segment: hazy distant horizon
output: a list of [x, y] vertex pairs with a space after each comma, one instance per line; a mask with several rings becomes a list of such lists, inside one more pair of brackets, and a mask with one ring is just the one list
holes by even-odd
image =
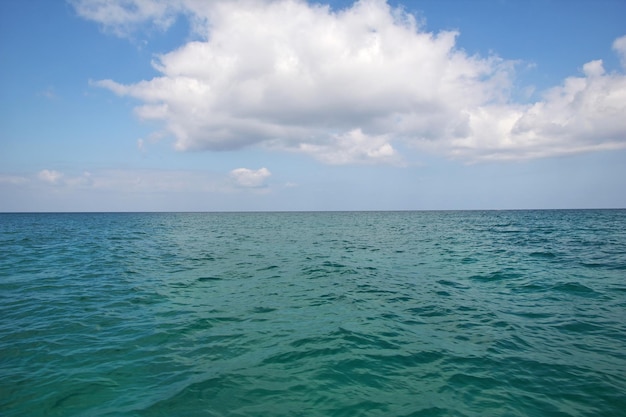
[[354, 213], [415, 212], [504, 212], [527, 211], [612, 211], [626, 210], [624, 207], [590, 207], [588, 208], [526, 208], [518, 209], [514, 208], [496, 209], [485, 208], [463, 209], [389, 209], [385, 210], [367, 209], [343, 210], [252, 210], [210, 211], [18, 211], [2, 211], [0, 214], [221, 214], [272, 213]]

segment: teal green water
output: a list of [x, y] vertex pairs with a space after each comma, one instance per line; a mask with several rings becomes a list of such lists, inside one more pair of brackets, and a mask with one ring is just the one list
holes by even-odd
[[0, 214], [0, 416], [617, 416], [626, 413], [626, 210], [587, 210], [581, 211], [110, 214]]

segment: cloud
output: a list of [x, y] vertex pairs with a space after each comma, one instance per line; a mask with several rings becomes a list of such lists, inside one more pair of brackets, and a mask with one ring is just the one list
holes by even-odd
[[[177, 150], [231, 150], [254, 145], [273, 150], [305, 153], [327, 164], [367, 163], [402, 163], [397, 144], [438, 152], [467, 161], [530, 158], [626, 147], [626, 76], [622, 73], [606, 73], [600, 60], [584, 64], [582, 76], [567, 78], [562, 84], [545, 92], [541, 100], [529, 104], [512, 102], [511, 94], [517, 63], [494, 56], [470, 56], [456, 46], [457, 32], [425, 33], [414, 16], [381, 0], [362, 0], [339, 12], [326, 6], [291, 0], [200, 1], [196, 0], [74, 0], [74, 4], [80, 15], [122, 32], [145, 21], [153, 21], [159, 27], [165, 27], [181, 12], [191, 20], [198, 39], [157, 57], [153, 64], [160, 76], [125, 85], [112, 80], [97, 80], [94, 84], [141, 102], [135, 110], [139, 118], [161, 122], [164, 133], [174, 138]], [[626, 55], [626, 36], [616, 40], [612, 46], [623, 59]]]
[[23, 176], [10, 175], [6, 174], [0, 174], [0, 183], [3, 183], [13, 185], [19, 185], [24, 184], [29, 182], [29, 179]]
[[[232, 180], [232, 174], [194, 170], [124, 169], [106, 169], [93, 172], [87, 171], [80, 173], [63, 173], [52, 170], [45, 169], [34, 174], [26, 176], [20, 176], [0, 174], [0, 182], [17, 186], [42, 188], [42, 184], [58, 191], [62, 189], [68, 192], [75, 190], [92, 190], [100, 192], [114, 192], [135, 194], [166, 193], [232, 193], [235, 189]], [[263, 186], [265, 179], [271, 175], [267, 169], [263, 168], [257, 171], [243, 170], [248, 172], [240, 173], [242, 182], [236, 186]], [[31, 178], [37, 178], [39, 182], [31, 181]]]
[[46, 89], [39, 92], [39, 95], [48, 99], [51, 100], [57, 99], [58, 97], [54, 87], [50, 86], [49, 85]]
[[235, 169], [230, 172], [230, 175], [236, 185], [240, 187], [247, 188], [260, 188], [266, 186], [266, 180], [271, 176], [271, 172], [267, 169], [263, 167], [257, 170], [253, 170], [245, 168], [241, 168]]
[[42, 181], [52, 184], [57, 184], [59, 181], [63, 176], [63, 174], [57, 171], [53, 170], [43, 169], [45, 170], [41, 170], [38, 174], [38, 178]]
[[626, 69], [626, 36], [621, 36], [623, 37], [618, 38], [614, 41], [612, 46], [614, 51], [617, 53], [621, 61], [621, 64], [624, 69]]
[[188, 170], [137, 170], [115, 169], [100, 171], [96, 173], [86, 173], [76, 180], [83, 179], [88, 180], [87, 185], [94, 190], [105, 191], [113, 191], [136, 194], [165, 193], [183, 193], [228, 192], [229, 188], [223, 175], [208, 172]]
[[69, 3], [73, 5], [78, 15], [86, 19], [98, 22], [103, 25], [104, 29], [122, 37], [130, 35], [142, 23], [146, 21], [150, 21], [157, 27], [162, 30], [167, 29], [175, 20], [177, 15], [181, 10], [176, 3], [168, 0], [68, 0]]
[[626, 76], [618, 73], [606, 74], [601, 60], [587, 62], [583, 67], [583, 77], [568, 77], [561, 85], [548, 90], [544, 94], [542, 100], [526, 106], [506, 105], [483, 107], [468, 110], [468, 129], [470, 133], [452, 142], [452, 153], [464, 158], [479, 160], [484, 159], [512, 159], [544, 157], [584, 152], [626, 148], [626, 121], [623, 116], [626, 112]]
[[239, 209], [249, 193], [258, 197], [257, 202], [275, 191], [279, 192], [287, 187], [280, 185], [265, 185], [264, 180], [270, 172], [265, 169], [250, 172], [257, 173], [257, 180], [252, 174], [247, 180], [242, 176], [243, 185], [237, 184], [229, 173], [204, 170], [166, 169], [104, 169], [86, 172], [65, 172], [61, 175], [50, 170], [20, 174], [0, 173], [0, 197], [0, 211], [29, 211], [33, 210], [60, 211], [182, 211], [193, 210], [204, 211], [208, 210], [225, 211]]
[[321, 161], [329, 164], [338, 165], [356, 163], [391, 162], [401, 163], [401, 160], [395, 150], [392, 146], [387, 135], [371, 136], [365, 134], [359, 129], [354, 130], [340, 135], [330, 135], [328, 139], [325, 143], [310, 143], [304, 142], [299, 144], [297, 150], [311, 155]]
[[[333, 12], [327, 7], [287, 0], [283, 1], [214, 2], [205, 4], [204, 14], [210, 21], [205, 41], [189, 42], [178, 49], [158, 57], [154, 65], [163, 75], [126, 86], [111, 80], [102, 80], [95, 83], [120, 95], [133, 97], [144, 103], [136, 109], [139, 118], [162, 121], [167, 131], [176, 138], [176, 148], [180, 150], [213, 150], [234, 149], [256, 144], [275, 149], [286, 149], [309, 153], [324, 161], [333, 163], [363, 161], [390, 162], [394, 147], [388, 142], [382, 144], [380, 139], [390, 131], [394, 136], [421, 139], [437, 138], [446, 133], [450, 119], [454, 120], [463, 106], [498, 99], [508, 82], [511, 64], [495, 58], [478, 59], [454, 48], [456, 32], [422, 33], [412, 16], [379, 0], [362, 1], [343, 11]], [[352, 146], [358, 136], [359, 146]]]
[[81, 175], [74, 175], [70, 174], [68, 175], [55, 170], [44, 169], [37, 173], [37, 178], [41, 181], [50, 185], [60, 185], [71, 188], [84, 187], [90, 187], [92, 184], [92, 174], [86, 171]]

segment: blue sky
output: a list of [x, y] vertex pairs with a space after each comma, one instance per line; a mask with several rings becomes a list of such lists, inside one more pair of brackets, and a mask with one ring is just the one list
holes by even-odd
[[0, 211], [162, 211], [496, 209], [626, 207], [626, 5], [622, 0], [368, 1], [355, 2], [152, 0], [7, 0], [0, 2], [0, 206]]

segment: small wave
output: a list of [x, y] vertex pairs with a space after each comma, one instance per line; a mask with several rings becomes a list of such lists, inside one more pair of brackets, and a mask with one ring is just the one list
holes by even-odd
[[521, 317], [532, 319], [534, 320], [539, 319], [545, 319], [553, 317], [552, 313], [532, 311], [522, 310], [524, 311], [512, 311], [508, 314], [512, 314]]
[[276, 311], [277, 310], [276, 308], [266, 307], [256, 307], [250, 311], [255, 314], [264, 314]]
[[411, 353], [407, 353], [388, 355], [390, 354], [369, 354], [364, 356], [372, 361], [380, 363], [385, 369], [400, 369], [405, 370], [411, 368], [418, 368], [426, 364], [438, 362], [445, 358], [445, 354], [441, 351], [432, 351], [427, 350]]
[[450, 287], [458, 289], [468, 289], [469, 287], [465, 285], [455, 281], [445, 280], [447, 279], [441, 279], [443, 280], [438, 280], [437, 283], [441, 285], [446, 287]]
[[446, 316], [451, 314], [451, 309], [444, 308], [438, 305], [428, 305], [428, 306], [409, 308], [407, 311], [420, 317], [435, 317]]
[[549, 259], [553, 259], [557, 257], [558, 256], [554, 253], [549, 251], [534, 251], [536, 252], [531, 252], [529, 255], [534, 258]]
[[577, 320], [573, 320], [571, 321], [557, 325], [556, 328], [562, 331], [569, 333], [603, 333], [603, 327], [595, 324], [583, 321]]
[[211, 262], [216, 260], [216, 259], [213, 255], [209, 254], [202, 254], [194, 257], [190, 257], [189, 260], [192, 261], [198, 262], [198, 261], [202, 262], [207, 261]]
[[318, 360], [323, 357], [332, 358], [339, 356], [348, 351], [342, 346], [327, 346], [325, 347], [309, 348], [305, 350], [298, 350], [286, 352], [282, 352], [269, 357], [262, 361], [263, 364], [280, 364], [286, 367], [294, 367], [295, 364], [299, 362], [305, 362], [312, 359]]
[[448, 384], [449, 388], [464, 389], [471, 387], [474, 390], [486, 390], [501, 387], [501, 381], [489, 376], [485, 376], [462, 373], [456, 373], [448, 378]]
[[581, 296], [595, 296], [599, 294], [591, 288], [584, 285], [578, 282], [565, 282], [552, 286], [551, 290], [560, 292], [570, 294]]
[[280, 267], [277, 265], [270, 265], [265, 267], [255, 269], [258, 272], [267, 271], [277, 269]]
[[538, 293], [543, 292], [549, 289], [549, 288], [544, 285], [537, 283], [533, 282], [529, 282], [524, 284], [514, 286], [512, 289], [513, 292], [518, 293]]
[[464, 264], [473, 264], [478, 262], [478, 259], [473, 257], [465, 257], [461, 259], [461, 263]]
[[349, 330], [341, 326], [338, 331], [332, 333], [332, 336], [339, 338], [350, 346], [361, 348], [364, 348], [370, 346], [376, 349], [397, 349], [400, 347], [393, 343], [375, 334], [367, 334]]
[[205, 277], [201, 277], [197, 278], [197, 281], [200, 282], [221, 281], [222, 279], [223, 278], [212, 276], [207, 276]]
[[604, 263], [598, 262], [581, 262], [581, 266], [585, 267], [586, 268], [593, 268], [591, 269], [607, 267], [608, 265]]
[[517, 279], [523, 277], [524, 275], [520, 273], [514, 272], [510, 272], [506, 270], [501, 270], [490, 273], [481, 275], [474, 275], [469, 278], [476, 281], [487, 282], [496, 282], [500, 281]]

